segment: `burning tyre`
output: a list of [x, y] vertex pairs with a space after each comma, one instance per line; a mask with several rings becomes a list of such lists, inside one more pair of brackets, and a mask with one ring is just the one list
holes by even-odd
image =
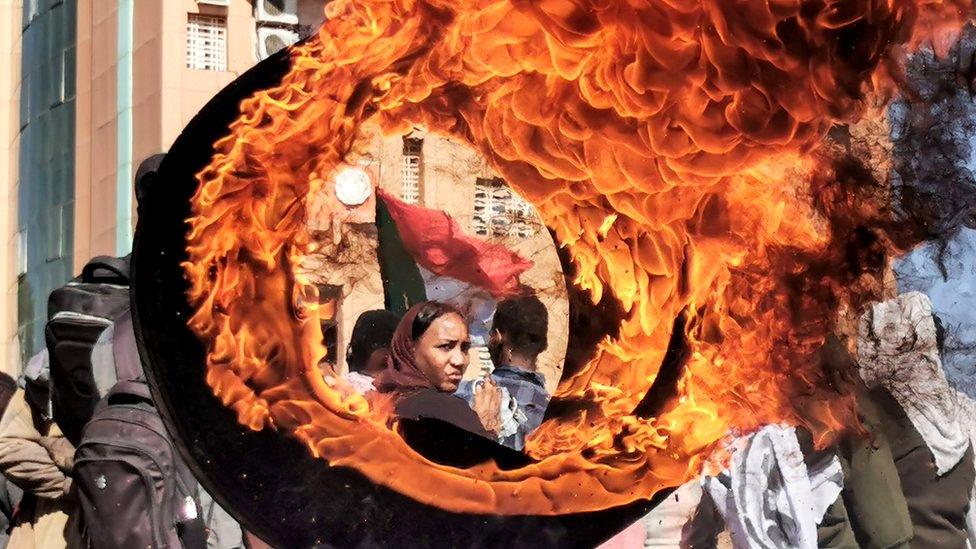
[[[813, 154], [831, 126], [863, 117], [870, 92], [884, 90], [895, 44], [916, 45], [934, 28], [959, 23], [962, 5], [908, 2], [749, 3], [733, 10], [722, 1], [681, 7], [665, 3], [591, 2], [335, 2], [319, 35], [249, 71], [207, 105], [174, 145], [142, 207], [135, 251], [136, 325], [157, 398], [205, 484], [257, 531], [280, 545], [352, 545], [408, 539], [417, 544], [595, 544], [647, 510], [651, 499], [697, 474], [705, 457], [726, 433], [783, 421], [804, 426], [824, 441], [854, 422], [851, 395], [837, 392], [813, 358], [839, 310], [875, 296], [883, 265], [873, 256], [852, 260], [845, 242], [864, 231], [882, 256], [902, 244], [885, 232], [885, 213], [866, 197], [831, 202], [833, 168]], [[445, 426], [422, 426], [429, 439], [457, 447], [457, 463], [437, 463], [408, 446], [382, 407], [326, 382], [318, 365], [325, 353], [314, 290], [296, 270], [312, 244], [304, 230], [307, 200], [342, 168], [368, 119], [392, 134], [414, 124], [467, 141], [482, 153], [511, 186], [533, 203], [563, 250], [572, 306], [567, 367], [546, 421], [528, 442], [527, 456], [512, 456]], [[358, 203], [360, 193], [350, 186], [348, 203]]]

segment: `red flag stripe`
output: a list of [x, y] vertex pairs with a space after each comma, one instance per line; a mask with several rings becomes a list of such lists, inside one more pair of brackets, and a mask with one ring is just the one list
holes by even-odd
[[438, 275], [447, 276], [484, 288], [497, 298], [517, 293], [519, 289], [519, 276], [533, 266], [533, 262], [522, 257], [502, 244], [485, 241], [468, 235], [463, 232], [455, 219], [445, 212], [406, 203], [379, 189], [376, 193], [385, 203], [396, 225], [405, 249], [412, 255], [419, 265]]

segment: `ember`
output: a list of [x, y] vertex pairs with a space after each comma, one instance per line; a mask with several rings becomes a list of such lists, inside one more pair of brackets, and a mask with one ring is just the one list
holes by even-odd
[[[251, 430], [276, 429], [291, 433], [331, 465], [347, 466], [418, 501], [461, 513], [558, 514], [598, 510], [648, 497], [695, 475], [713, 445], [731, 429], [746, 431], [777, 421], [807, 426], [822, 443], [854, 421], [850, 398], [834, 391], [813, 358], [841, 307], [855, 306], [877, 293], [882, 260], [848, 253], [851, 238], [868, 251], [895, 251], [904, 244], [884, 230], [891, 214], [868, 194], [844, 187], [845, 167], [828, 164], [816, 153], [829, 127], [861, 119], [870, 100], [890, 93], [902, 51], [960, 27], [968, 1], [709, 1], [693, 3], [576, 0], [492, 1], [337, 0], [328, 5], [329, 20], [316, 37], [292, 51], [293, 67], [280, 84], [241, 103], [241, 114], [198, 179], [185, 268], [195, 313], [189, 325], [208, 344], [208, 384]], [[402, 132], [415, 124], [465, 140], [482, 152], [510, 185], [531, 201], [573, 258], [578, 286], [596, 303], [611, 294], [624, 313], [617, 335], [600, 341], [592, 359], [560, 385], [556, 397], [593, 403], [586, 411], [552, 416], [528, 442], [535, 464], [509, 471], [488, 463], [465, 469], [436, 465], [411, 450], [387, 423], [384, 409], [327, 384], [317, 366], [324, 354], [313, 287], [294, 273], [311, 244], [304, 230], [306, 197], [343, 170], [367, 120], [378, 121], [387, 132]], [[634, 411], [656, 379], [675, 326], [683, 326], [689, 349], [674, 397], [649, 419]]]

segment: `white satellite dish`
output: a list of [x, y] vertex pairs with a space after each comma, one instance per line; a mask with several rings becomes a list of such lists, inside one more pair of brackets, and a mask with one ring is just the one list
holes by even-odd
[[358, 206], [364, 203], [373, 192], [371, 180], [369, 176], [364, 170], [354, 167], [347, 167], [338, 173], [335, 179], [335, 190], [338, 200], [347, 206]]

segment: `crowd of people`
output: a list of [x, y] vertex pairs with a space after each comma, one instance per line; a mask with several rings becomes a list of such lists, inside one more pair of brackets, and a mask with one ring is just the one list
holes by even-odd
[[[78, 548], [94, 546], [84, 536], [79, 521], [78, 495], [74, 487], [75, 446], [66, 439], [51, 414], [51, 406], [48, 394], [48, 354], [45, 350], [32, 357], [19, 382], [4, 374], [0, 374], [0, 474], [0, 547], [20, 549], [71, 547]], [[199, 512], [204, 522], [208, 538], [200, 546], [215, 549], [230, 549], [245, 547], [245, 531], [205, 491], [198, 487]]]
[[[645, 517], [605, 544], [605, 548], [670, 547], [921, 547], [973, 548], [976, 544], [976, 471], [972, 447], [976, 437], [976, 403], [950, 387], [940, 362], [941, 333], [927, 297], [914, 292], [871, 307], [860, 320], [855, 352], [833, 337], [822, 351], [823, 366], [855, 395], [862, 426], [842, 435], [834, 445], [819, 449], [804, 428], [771, 424], [751, 433], [730, 433], [724, 443], [726, 460], [710, 462], [702, 475], [675, 489]], [[538, 358], [547, 349], [548, 311], [537, 297], [520, 295], [497, 303], [487, 340], [492, 366], [489, 374], [469, 375], [470, 341], [466, 316], [451, 304], [429, 301], [416, 304], [401, 316], [385, 310], [367, 311], [357, 319], [348, 346], [344, 387], [392, 403], [395, 419], [439, 421], [520, 452], [527, 439], [542, 422], [549, 399], [545, 379], [538, 371]], [[79, 481], [76, 446], [61, 431], [52, 411], [49, 354], [46, 349], [31, 358], [19, 380], [0, 375], [0, 548], [95, 547], [86, 536], [79, 504]], [[228, 549], [260, 545], [198, 486], [182, 517], [202, 524], [199, 546]], [[132, 327], [124, 322], [104, 330], [91, 353], [119, 358], [119, 328], [128, 334]], [[107, 482], [103, 475], [87, 488], [101, 491]], [[100, 380], [99, 394], [118, 379]]]
[[[941, 332], [927, 296], [914, 292], [871, 306], [861, 318], [856, 334], [848, 334], [849, 344], [831, 336], [820, 352], [820, 361], [835, 385], [855, 395], [860, 426], [853, 427], [830, 446], [819, 449], [806, 429], [787, 425], [767, 425], [753, 433], [729, 433], [720, 456], [706, 467], [702, 475], [679, 487], [642, 519], [605, 544], [605, 549], [631, 549], [639, 547], [843, 548], [950, 547], [962, 549], [976, 547], [976, 469], [972, 453], [976, 437], [976, 405], [970, 397], [950, 387], [940, 362]], [[361, 392], [391, 395], [398, 419], [438, 419], [520, 451], [543, 418], [549, 398], [544, 379], [536, 370], [538, 355], [546, 349], [547, 310], [534, 296], [500, 301], [494, 314], [488, 343], [493, 369], [489, 376], [463, 378], [468, 366], [468, 334], [464, 315], [449, 304], [426, 301], [413, 307], [401, 318], [387, 311], [371, 311], [361, 316], [352, 335], [346, 379]]]
[[606, 544], [605, 549], [696, 547], [827, 548], [976, 548], [976, 489], [973, 450], [976, 438], [976, 402], [950, 385], [941, 362], [943, 334], [928, 297], [914, 291], [873, 305], [861, 316], [850, 348], [837, 337], [829, 338], [819, 357], [836, 384], [854, 395], [860, 422], [826, 448], [818, 448], [804, 428], [785, 425], [766, 425], [756, 433], [730, 434], [725, 443], [727, 461], [708, 465], [703, 474], [678, 488], [641, 520]]
[[347, 360], [349, 370], [344, 379], [361, 394], [377, 393], [389, 395], [393, 399], [395, 415], [402, 419], [436, 419], [496, 441], [515, 450], [523, 450], [527, 436], [541, 424], [549, 399], [544, 377], [537, 370], [538, 357], [547, 347], [548, 311], [536, 296], [520, 296], [498, 302], [489, 333], [488, 347], [493, 365], [490, 375], [475, 379], [463, 379], [469, 367], [470, 343], [467, 322], [461, 311], [449, 304], [429, 300], [415, 305], [400, 318], [392, 312], [382, 310], [368, 311], [358, 318], [351, 336]]
[[[343, 379], [358, 392], [389, 395], [399, 419], [436, 419], [519, 450], [524, 446], [525, 437], [541, 423], [548, 399], [544, 378], [534, 370], [539, 354], [547, 348], [547, 310], [536, 297], [520, 297], [500, 302], [488, 346], [496, 367], [492, 375], [475, 380], [462, 380], [469, 364], [470, 344], [465, 316], [452, 305], [429, 301], [414, 306], [402, 317], [387, 311], [369, 311], [358, 317], [347, 352], [349, 370]], [[53, 411], [50, 354], [46, 348], [31, 358], [17, 382], [8, 376], [0, 376], [0, 474], [0, 547], [17, 548], [98, 547], [84, 518], [84, 481], [76, 479], [78, 449], [84, 445], [83, 432], [73, 441], [64, 435]], [[136, 356], [133, 343], [120, 352], [120, 342], [131, 339], [131, 321], [126, 313], [102, 331], [91, 349], [94, 384], [86, 390], [108, 399], [125, 377], [118, 365]], [[174, 520], [200, 522], [206, 535], [200, 546], [223, 549], [262, 545], [249, 534], [198, 485], [186, 515]], [[112, 481], [103, 474], [94, 477], [94, 491], [104, 490]], [[90, 423], [98, 419], [101, 403]], [[142, 378], [141, 371], [132, 373], [132, 378]]]
[[[711, 463], [704, 474], [680, 487], [641, 520], [607, 543], [606, 548], [665, 547], [714, 547], [726, 544], [736, 547], [957, 547], [961, 549], [976, 547], [976, 470], [973, 458], [976, 406], [969, 396], [954, 390], [948, 383], [940, 361], [940, 330], [926, 295], [910, 293], [873, 306], [861, 317], [855, 344], [849, 346], [832, 336], [821, 351], [821, 362], [836, 383], [855, 395], [861, 427], [852, 429], [831, 446], [817, 449], [809, 432], [800, 427], [770, 424], [753, 433], [728, 435], [722, 456], [733, 456], [724, 463]], [[547, 310], [534, 296], [500, 301], [493, 317], [488, 346], [494, 368], [489, 376], [461, 379], [468, 366], [468, 334], [463, 314], [450, 305], [429, 301], [416, 305], [401, 318], [387, 311], [371, 311], [361, 316], [352, 337], [347, 378], [361, 393], [391, 394], [398, 419], [436, 418], [518, 450], [524, 449], [526, 437], [541, 423], [549, 397], [535, 363], [546, 346]]]

